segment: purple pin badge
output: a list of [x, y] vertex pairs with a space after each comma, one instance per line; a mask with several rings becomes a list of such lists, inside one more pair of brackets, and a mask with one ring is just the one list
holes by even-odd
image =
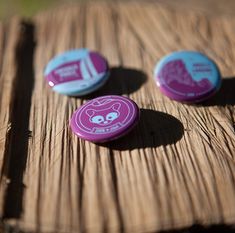
[[108, 64], [105, 58], [100, 54], [96, 52], [85, 49], [79, 49], [67, 51], [62, 54], [57, 56], [50, 61], [47, 66], [45, 70], [45, 77], [49, 85], [55, 91], [61, 94], [69, 95], [74, 96], [80, 96], [85, 95], [94, 91], [104, 85], [107, 80], [109, 76], [109, 69]]
[[79, 137], [89, 141], [96, 142], [104, 142], [113, 140], [118, 138], [128, 133], [137, 123], [139, 119], [139, 109], [136, 103], [128, 98], [114, 95], [105, 96], [99, 97], [89, 101], [76, 110], [73, 115], [70, 124], [73, 132]]
[[201, 53], [193, 51], [179, 51], [168, 55], [161, 59], [155, 68], [154, 73], [154, 78], [162, 93], [174, 100], [182, 102], [190, 103], [199, 102], [204, 100], [210, 97], [220, 89], [221, 83], [221, 78], [219, 70], [215, 63], [209, 58], [205, 55]]

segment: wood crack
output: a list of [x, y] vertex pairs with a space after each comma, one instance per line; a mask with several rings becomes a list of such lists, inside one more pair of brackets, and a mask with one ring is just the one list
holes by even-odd
[[34, 25], [30, 22], [22, 21], [19, 27], [18, 42], [15, 49], [15, 57], [16, 73], [13, 81], [12, 98], [10, 105], [9, 123], [11, 127], [6, 137], [3, 167], [1, 176], [5, 176], [9, 181], [5, 193], [5, 197], [3, 214], [3, 218], [19, 218], [22, 211], [22, 205], [24, 189], [23, 178], [28, 152], [28, 145], [29, 131], [28, 127], [31, 104], [31, 98], [33, 90], [34, 82], [33, 60], [35, 43], [34, 38]]

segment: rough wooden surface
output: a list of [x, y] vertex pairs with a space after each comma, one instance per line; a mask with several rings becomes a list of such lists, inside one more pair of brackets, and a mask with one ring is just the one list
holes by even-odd
[[[152, 2], [133, 3], [93, 3], [68, 6], [38, 15], [29, 22], [23, 22], [18, 17], [0, 25], [0, 177], [0, 211], [2, 222], [5, 227], [13, 226], [17, 229], [34, 232], [147, 232], [184, 227], [197, 223], [204, 225], [222, 223], [235, 224], [235, 137], [234, 133], [235, 121], [235, 77], [235, 45], [235, 19], [232, 15], [228, 16], [207, 15], [188, 10], [172, 9]], [[206, 53], [218, 63], [223, 77], [223, 84], [219, 93], [205, 103], [196, 106], [181, 104], [170, 100], [162, 95], [157, 88], [152, 78], [154, 64], [165, 54], [181, 49], [199, 50]], [[109, 144], [97, 145], [80, 140], [72, 134], [68, 125], [72, 112], [88, 99], [105, 94], [118, 94], [128, 96], [141, 107], [141, 121], [134, 131], [124, 138]], [[85, 98], [71, 98], [53, 93], [48, 87], [43, 78], [44, 67], [53, 56], [65, 50], [80, 47], [88, 47], [104, 54], [111, 64], [111, 77], [107, 85], [97, 92]]]

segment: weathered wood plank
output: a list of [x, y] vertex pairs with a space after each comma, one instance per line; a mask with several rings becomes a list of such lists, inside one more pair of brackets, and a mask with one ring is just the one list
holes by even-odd
[[[235, 52], [233, 48], [235, 17], [207, 16], [201, 13], [174, 10], [155, 3], [128, 3], [94, 3], [62, 7], [53, 11], [42, 13], [18, 29], [18, 23], [10, 25], [8, 32], [3, 32], [8, 39], [0, 59], [1, 113], [1, 140], [0, 155], [6, 161], [1, 183], [1, 216], [5, 217], [5, 223], [16, 225], [25, 231], [58, 232], [105, 232], [145, 232], [184, 227], [197, 223], [205, 225], [220, 223], [235, 223], [235, 141], [234, 128], [235, 112], [234, 72]], [[201, 105], [194, 106], [177, 103], [163, 96], [157, 88], [152, 78], [153, 67], [156, 61], [167, 53], [181, 49], [199, 50], [206, 53], [216, 61], [221, 69], [224, 80], [221, 91], [214, 97]], [[134, 131], [124, 138], [101, 146], [80, 140], [71, 133], [68, 123], [73, 111], [90, 98], [106, 94], [116, 94], [130, 96], [141, 108], [141, 121]], [[43, 78], [43, 71], [50, 58], [65, 50], [80, 47], [88, 47], [104, 54], [111, 64], [111, 78], [102, 89], [91, 95], [84, 98], [71, 98], [53, 93], [47, 86]], [[9, 88], [1, 88], [9, 84]], [[7, 131], [9, 123], [12, 127]], [[8, 185], [4, 180], [9, 179]], [[2, 34], [0, 26], [0, 39]]]

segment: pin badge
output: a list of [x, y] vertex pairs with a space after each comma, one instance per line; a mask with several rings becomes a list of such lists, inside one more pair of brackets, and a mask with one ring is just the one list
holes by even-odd
[[118, 138], [128, 133], [137, 123], [139, 119], [139, 109], [136, 103], [130, 99], [125, 97], [113, 95], [99, 97], [89, 101], [76, 110], [72, 117], [70, 124], [73, 132], [79, 137], [89, 141], [96, 142], [104, 142], [113, 140]]
[[218, 91], [221, 85], [221, 78], [219, 70], [216, 64], [209, 58], [205, 55], [201, 53], [192, 51], [178, 51], [180, 52], [175, 52], [162, 58], [156, 66], [154, 72], [154, 78], [162, 93], [174, 100], [182, 102], [190, 103], [199, 102], [204, 100], [210, 97]]
[[96, 52], [90, 51], [87, 49], [79, 49], [75, 50], [71, 50], [64, 53], [55, 57], [50, 61], [46, 67], [44, 75], [49, 85], [55, 91], [62, 94], [73, 96], [80, 96], [88, 94], [98, 89], [104, 85], [107, 80], [109, 76], [109, 69], [108, 64], [106, 60], [103, 56]]

